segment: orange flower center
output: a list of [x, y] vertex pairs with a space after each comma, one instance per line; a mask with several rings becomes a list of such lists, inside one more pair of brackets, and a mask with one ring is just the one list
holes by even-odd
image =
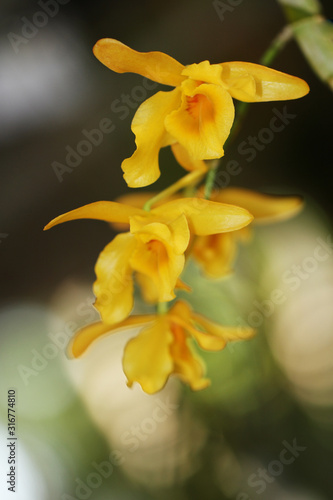
[[186, 96], [186, 110], [189, 114], [196, 122], [200, 122], [202, 120], [209, 120], [213, 119], [214, 114], [214, 110], [211, 102], [205, 95], [201, 94], [197, 94], [192, 97], [190, 96]]
[[197, 94], [192, 97], [188, 96], [186, 98], [187, 105], [186, 107], [186, 111], [195, 119], [197, 119], [200, 113], [201, 107], [205, 98], [203, 95]]
[[151, 259], [152, 259], [151, 263], [153, 264], [153, 262], [158, 266], [164, 263], [164, 264], [168, 262], [168, 256], [167, 251], [164, 245], [161, 241], [153, 239], [147, 243], [147, 250], [152, 253], [151, 254]]
[[147, 244], [147, 247], [149, 251], [151, 251], [155, 253], [159, 253], [163, 251], [164, 249], [164, 245], [158, 240], [151, 239]]
[[170, 327], [172, 333], [174, 337], [175, 342], [180, 344], [183, 342], [184, 336], [184, 332], [183, 328], [179, 325], [171, 322]]

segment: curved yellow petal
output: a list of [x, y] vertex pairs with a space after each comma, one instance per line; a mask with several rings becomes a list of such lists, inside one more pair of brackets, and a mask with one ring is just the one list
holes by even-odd
[[[141, 290], [142, 295], [145, 301], [151, 304], [157, 304], [160, 300], [160, 292], [158, 287], [155, 283], [150, 277], [138, 272], [136, 274], [136, 280]], [[175, 289], [180, 289], [189, 292], [193, 291], [189, 286], [179, 279], [178, 278], [175, 285]]]
[[175, 286], [176, 289], [181, 290], [188, 292], [192, 292], [192, 288], [184, 282], [182, 280], [178, 279]]
[[166, 217], [175, 218], [183, 213], [186, 217], [189, 223], [190, 228], [193, 233], [197, 235], [208, 235], [237, 230], [247, 225], [253, 220], [253, 216], [245, 209], [237, 206], [215, 202], [199, 198], [184, 198], [182, 199], [173, 200], [151, 210], [152, 214]]
[[186, 336], [182, 331], [181, 327], [178, 327], [174, 324], [172, 328], [174, 336], [174, 340], [170, 349], [174, 364], [173, 373], [178, 376], [194, 390], [201, 390], [210, 385], [210, 380], [205, 378], [205, 366], [202, 359], [195, 353]]
[[68, 349], [69, 354], [75, 358], [79, 357], [89, 348], [91, 344], [104, 335], [112, 333], [116, 333], [122, 330], [146, 324], [156, 319], [156, 315], [134, 315], [127, 318], [123, 321], [114, 325], [109, 325], [102, 322], [101, 321], [88, 325], [76, 332], [73, 338], [70, 342]]
[[232, 77], [223, 82], [222, 84], [229, 92], [232, 97], [242, 101], [249, 102], [256, 100], [257, 88], [257, 84], [253, 76], [247, 74], [240, 76]]
[[144, 211], [136, 207], [110, 201], [101, 201], [89, 204], [61, 215], [55, 218], [44, 227], [45, 231], [56, 225], [68, 221], [80, 219], [93, 219], [102, 220], [108, 222], [116, 222], [129, 224], [129, 217], [136, 215], [145, 215]]
[[[158, 222], [153, 222], [140, 227], [135, 219], [134, 232], [135, 236], [139, 241], [136, 249], [130, 259], [130, 264], [134, 270], [150, 278], [153, 282], [158, 294], [157, 300], [161, 302], [172, 300], [175, 296], [174, 291], [178, 279], [184, 267], [185, 259], [183, 253], [187, 246], [189, 241], [189, 231], [186, 219], [183, 215], [168, 225]], [[133, 232], [132, 221], [131, 223], [131, 231]]]
[[247, 327], [226, 327], [218, 324], [199, 314], [193, 312], [189, 305], [184, 301], [177, 301], [168, 313], [169, 320], [173, 327], [173, 331], [178, 342], [182, 346], [184, 332], [186, 332], [194, 337], [202, 349], [206, 350], [215, 351], [223, 349], [228, 341], [252, 338], [256, 331]]
[[210, 64], [207, 60], [201, 62], [197, 64], [192, 64], [185, 67], [182, 72], [182, 75], [186, 76], [195, 81], [200, 82], [211, 83], [217, 85], [221, 85], [222, 81], [221, 77], [222, 73], [222, 68], [220, 64]]
[[217, 201], [224, 203], [232, 203], [240, 206], [251, 212], [255, 219], [255, 222], [273, 222], [287, 219], [297, 214], [302, 209], [303, 203], [302, 198], [298, 196], [278, 196], [259, 193], [250, 190], [238, 188], [227, 188], [220, 191], [214, 199]]
[[[153, 210], [151, 210], [149, 218], [137, 217], [130, 218], [130, 229], [131, 233], [136, 235], [142, 242], [147, 243], [153, 240], [161, 241], [166, 247], [170, 247], [177, 255], [184, 253], [188, 246], [190, 239], [190, 233], [186, 216], [181, 212], [176, 214], [175, 217], [169, 215], [168, 211], [161, 217], [157, 217]], [[162, 212], [165, 204], [160, 206], [160, 212]]]
[[146, 393], [151, 394], [155, 393], [162, 389], [166, 383], [169, 376], [173, 370], [173, 361], [170, 351], [170, 347], [173, 337], [169, 329], [169, 325], [165, 317], [161, 317], [152, 326], [141, 331], [139, 335], [128, 342], [125, 348], [123, 359], [123, 366], [124, 372], [128, 380], [128, 386], [131, 387], [134, 382], [138, 382]]
[[191, 319], [192, 308], [190, 306], [185, 300], [179, 299], [172, 306], [169, 311], [168, 315], [173, 317], [177, 316], [183, 319], [184, 321], [189, 323]]
[[140, 288], [142, 296], [145, 302], [152, 304], [157, 304], [159, 301], [159, 290], [154, 281], [148, 276], [139, 272], [136, 272], [135, 279]]
[[[216, 323], [197, 313], [192, 313], [192, 320], [205, 332], [209, 335], [215, 337], [224, 341], [225, 343], [230, 341], [250, 339], [254, 336], [256, 332], [253, 328], [240, 326], [236, 327], [228, 326], [223, 326]], [[197, 339], [199, 343], [203, 340], [201, 335], [200, 340]], [[205, 350], [207, 348], [202, 346]]]
[[171, 231], [168, 225], [165, 221], [156, 221], [152, 218], [145, 219], [141, 217], [132, 217], [130, 223], [130, 230], [132, 234], [133, 234], [145, 244], [151, 241], [160, 241], [164, 244], [168, 244], [167, 243], [171, 237]]
[[233, 263], [236, 255], [237, 247], [236, 243], [235, 232], [216, 234], [205, 236], [201, 236], [195, 239], [192, 251], [192, 256], [200, 265], [203, 269], [206, 275], [212, 278], [219, 278], [229, 274], [232, 270]]
[[195, 334], [194, 332], [193, 335], [199, 346], [203, 349], [209, 351], [216, 351], [223, 350], [225, 347], [227, 343], [223, 338], [220, 338], [198, 330], [195, 330]]
[[133, 269], [141, 274], [145, 275], [147, 278], [151, 279], [158, 294], [157, 299], [158, 302], [162, 302], [169, 301], [175, 298], [174, 289], [176, 284], [177, 278], [182, 271], [184, 266], [184, 256], [171, 256], [167, 252], [163, 244], [157, 241], [152, 243], [151, 245], [139, 245], [131, 258], [130, 262]]
[[96, 297], [95, 306], [100, 313], [104, 323], [111, 324], [118, 323], [124, 320], [131, 312], [133, 305], [133, 287], [132, 270], [129, 263], [130, 258], [137, 245], [135, 238], [129, 233], [124, 233], [116, 236], [111, 243], [108, 244], [100, 254], [95, 267], [95, 271], [97, 278], [93, 286], [93, 290]]
[[187, 80], [181, 85], [182, 93], [182, 103], [180, 108], [169, 114], [165, 119], [165, 126], [170, 135], [185, 148], [193, 159], [200, 160], [204, 160], [218, 158], [222, 157], [224, 153], [223, 146], [229, 134], [234, 118], [234, 108], [232, 100], [229, 93], [221, 86], [210, 84], [205, 84], [197, 85], [193, 80]]
[[177, 218], [173, 220], [169, 223], [169, 227], [171, 231], [172, 236], [170, 242], [169, 240], [169, 245], [177, 255], [183, 254], [186, 250], [189, 244], [190, 240], [190, 232], [186, 216], [184, 214], [180, 214]]
[[155, 81], [166, 85], [177, 86], [182, 82], [184, 78], [181, 74], [184, 68], [182, 64], [166, 54], [158, 51], [142, 53], [134, 50], [114, 39], [105, 38], [98, 41], [93, 48], [93, 52], [97, 59], [110, 69], [118, 73], [133, 72]]
[[297, 77], [257, 64], [237, 61], [238, 62], [231, 62], [221, 63], [222, 71], [222, 79], [232, 97], [245, 102], [252, 102], [273, 101], [295, 99], [305, 96], [309, 91], [309, 86], [305, 81]]
[[170, 314], [169, 317], [170, 320], [173, 324], [173, 329], [181, 326], [181, 330], [192, 336], [192, 337], [196, 339], [200, 347], [205, 350], [214, 351], [222, 350], [226, 344], [226, 340], [221, 337], [214, 336], [209, 333], [199, 330], [192, 324], [193, 322], [191, 316], [186, 320], [179, 316], [173, 315], [175, 314]]
[[181, 93], [179, 87], [169, 92], [160, 91], [142, 103], [137, 110], [132, 122], [131, 128], [136, 137], [135, 141], [137, 148], [133, 155], [123, 161], [121, 167], [124, 173], [124, 178], [129, 187], [143, 187], [151, 184], [159, 178], [160, 174], [158, 159], [160, 148], [175, 142], [166, 131], [164, 123], [166, 116], [180, 106], [181, 98]]
[[196, 170], [207, 171], [208, 168], [206, 164], [203, 160], [196, 160], [190, 157], [188, 152], [185, 147], [178, 143], [176, 143], [171, 145], [172, 151], [178, 163], [184, 168], [188, 171], [192, 171]]

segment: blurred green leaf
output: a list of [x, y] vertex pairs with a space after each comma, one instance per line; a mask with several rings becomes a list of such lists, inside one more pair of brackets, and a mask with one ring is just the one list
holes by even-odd
[[298, 44], [311, 67], [321, 80], [327, 84], [333, 91], [333, 27], [332, 23], [321, 15], [321, 4], [316, 0], [279, 0]]
[[321, 3], [317, 0], [279, 0], [279, 3], [283, 6], [284, 10], [288, 13], [288, 18], [294, 22], [297, 20], [297, 16], [304, 18], [303, 16], [321, 14]]

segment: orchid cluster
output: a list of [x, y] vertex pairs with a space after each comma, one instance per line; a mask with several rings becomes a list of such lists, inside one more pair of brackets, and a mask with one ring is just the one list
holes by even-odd
[[[71, 355], [79, 358], [98, 337], [132, 327], [140, 327], [140, 333], [126, 344], [123, 359], [123, 367], [129, 387], [137, 381], [146, 393], [152, 394], [162, 389], [171, 375], [176, 375], [194, 390], [204, 389], [210, 382], [205, 376], [205, 366], [194, 346], [210, 351], [222, 350], [229, 341], [250, 339], [256, 333], [250, 327], [222, 326], [195, 312], [185, 300], [177, 300], [176, 291], [180, 289], [190, 293], [192, 289], [180, 279], [187, 259], [193, 258], [206, 276], [214, 279], [223, 277], [232, 272], [238, 241], [248, 239], [250, 223], [258, 221], [272, 221], [291, 216], [299, 210], [302, 201], [297, 197], [273, 197], [238, 188], [230, 188], [210, 190], [209, 199], [200, 184], [212, 171], [212, 162], [224, 156], [224, 145], [231, 131], [235, 114], [233, 98], [244, 102], [259, 102], [300, 98], [309, 92], [308, 85], [303, 80], [257, 64], [238, 62], [211, 64], [207, 61], [184, 66], [170, 56], [160, 52], [140, 53], [113, 39], [102, 39], [94, 46], [94, 54], [105, 66], [118, 73], [134, 72], [161, 84], [172, 86], [172, 90], [158, 92], [141, 104], [135, 114], [131, 127], [135, 135], [136, 151], [121, 164], [125, 180], [130, 188], [139, 188], [153, 184], [160, 177], [159, 149], [170, 146], [177, 161], [189, 173], [160, 193], [126, 195], [116, 201], [99, 201], [68, 212], [52, 220], [45, 230], [66, 221], [85, 218], [102, 220], [112, 224], [120, 233], [100, 252], [95, 269], [97, 279], [92, 287], [96, 298], [95, 305], [102, 319], [77, 332], [70, 346]], [[156, 306], [156, 315], [131, 315], [134, 304], [134, 283], [139, 286], [145, 301]]]

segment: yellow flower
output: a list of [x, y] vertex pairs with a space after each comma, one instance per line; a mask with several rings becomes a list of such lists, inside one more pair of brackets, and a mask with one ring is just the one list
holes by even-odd
[[[226, 188], [220, 191], [213, 192], [211, 200], [216, 202], [237, 205], [249, 211], [254, 217], [253, 224], [264, 224], [273, 223], [293, 217], [302, 209], [303, 203], [301, 198], [297, 196], [286, 196], [268, 195], [241, 188]], [[235, 231], [216, 234], [208, 234], [204, 236], [199, 236], [194, 239], [191, 249], [192, 255], [202, 268], [207, 276], [214, 278], [219, 278], [231, 273], [237, 250], [237, 245], [240, 241], [245, 242], [249, 241], [251, 237], [251, 224], [247, 226]], [[129, 193], [118, 198], [117, 201], [139, 208], [156, 193]], [[122, 224], [115, 224], [118, 230], [123, 230], [127, 227]], [[144, 298], [149, 302], [153, 302], [148, 295]], [[203, 197], [203, 190], [199, 190], [199, 195]], [[154, 296], [152, 290], [150, 296]]]
[[[202, 160], [221, 158], [224, 153], [223, 146], [229, 134], [234, 118], [233, 98], [246, 102], [256, 102], [295, 99], [306, 95], [309, 90], [307, 83], [301, 79], [257, 64], [242, 62], [229, 62], [218, 64], [211, 64], [207, 61], [184, 66], [170, 56], [160, 52], [140, 53], [113, 39], [103, 39], [98, 41], [94, 47], [94, 55], [107, 67], [119, 73], [134, 72], [162, 84], [173, 86], [174, 90], [158, 92], [140, 105], [132, 122], [132, 130], [136, 137], [136, 152], [122, 163], [125, 180], [130, 187], [140, 187], [148, 185], [156, 181], [160, 174], [158, 158], [160, 148], [172, 144], [176, 157], [185, 168], [202, 168]], [[192, 159], [189, 163], [187, 155]]]
[[[230, 203], [234, 203], [250, 211], [254, 217], [253, 223], [258, 224], [263, 224], [275, 222], [290, 218], [299, 212], [302, 207], [302, 201], [300, 197], [278, 196], [267, 195], [255, 192], [250, 190], [238, 188], [226, 188], [211, 197], [215, 202]], [[251, 236], [251, 228], [248, 226], [232, 233], [218, 234], [202, 236], [195, 239], [192, 250], [192, 254], [195, 259], [201, 266], [207, 276], [215, 278], [220, 278], [231, 272], [237, 250], [237, 245], [238, 241], [248, 241]]]
[[178, 300], [167, 313], [159, 315], [132, 316], [117, 324], [112, 326], [99, 322], [89, 325], [78, 332], [72, 341], [70, 347], [70, 354], [76, 358], [82, 355], [91, 344], [102, 335], [113, 333], [132, 327], [142, 327], [141, 331], [137, 337], [131, 339], [126, 345], [123, 358], [123, 369], [128, 380], [127, 384], [130, 388], [134, 382], [138, 382], [146, 393], [151, 394], [155, 393], [163, 388], [171, 374], [177, 375], [194, 390], [200, 390], [206, 388], [210, 383], [209, 379], [205, 378], [205, 367], [203, 361], [195, 352], [192, 345], [194, 339], [201, 348], [208, 351], [215, 351], [222, 350], [230, 340], [231, 341], [251, 338], [255, 333], [252, 328], [244, 327], [227, 327], [219, 325], [198, 314], [194, 313], [186, 302]]
[[95, 270], [97, 278], [93, 288], [97, 299], [95, 304], [105, 324], [112, 324], [120, 322], [130, 314], [133, 306], [133, 272], [136, 272], [141, 286], [145, 288], [146, 296], [150, 297], [156, 293], [156, 302], [166, 302], [175, 298], [174, 288], [183, 286], [179, 279], [185, 263], [184, 253], [188, 246], [191, 234], [198, 235], [205, 235], [238, 230], [250, 223], [253, 217], [247, 210], [234, 206], [196, 198], [174, 199], [147, 212], [132, 206], [115, 202], [102, 201], [90, 204], [64, 214], [51, 221], [44, 229], [48, 229], [60, 223], [77, 219], [87, 218], [127, 224], [130, 231], [116, 236], [102, 251], [96, 263]]

